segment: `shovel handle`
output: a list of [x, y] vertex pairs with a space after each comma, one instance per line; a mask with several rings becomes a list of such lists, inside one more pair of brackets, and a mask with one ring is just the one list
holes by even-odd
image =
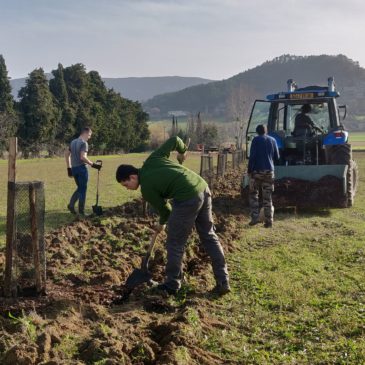
[[150, 258], [152, 252], [155, 245], [156, 240], [159, 233], [160, 232], [155, 231], [151, 239], [145, 256], [142, 262], [141, 268], [148, 269], [148, 265]]
[[190, 145], [191, 139], [192, 138], [188, 138], [185, 144], [188, 151]]

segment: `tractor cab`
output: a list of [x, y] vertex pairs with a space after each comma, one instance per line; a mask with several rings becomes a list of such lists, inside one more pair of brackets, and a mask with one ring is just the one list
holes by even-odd
[[337, 105], [336, 100], [340, 95], [335, 89], [334, 79], [330, 76], [327, 87], [317, 86], [310, 86], [299, 89], [293, 80], [288, 80], [288, 91], [269, 95], [265, 100], [256, 100], [252, 110], [246, 135], [246, 151], [249, 158], [250, 144], [256, 133], [256, 127], [260, 124], [267, 124], [268, 132], [277, 142], [281, 157], [277, 164], [286, 166], [297, 165], [317, 165], [326, 164], [326, 146], [347, 143], [348, 139], [348, 134], [341, 123], [340, 110], [344, 109], [342, 121], [346, 115], [346, 107]]

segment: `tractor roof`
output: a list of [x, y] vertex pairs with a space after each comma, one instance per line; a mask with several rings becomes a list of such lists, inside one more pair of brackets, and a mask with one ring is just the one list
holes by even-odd
[[336, 98], [340, 96], [339, 92], [336, 91], [333, 77], [328, 77], [328, 86], [317, 86], [317, 85], [298, 88], [297, 85], [293, 79], [287, 80], [288, 90], [274, 94], [267, 95], [267, 100], [271, 101], [282, 100], [306, 100], [306, 103], [312, 99], [314, 100], [318, 98]]
[[291, 100], [301, 100], [305, 99], [306, 100], [310, 99], [323, 98], [336, 98], [340, 96], [339, 92], [335, 91], [329, 91], [327, 87], [315, 86], [308, 86], [308, 87], [296, 89], [295, 91], [287, 92], [289, 91], [273, 94], [267, 95], [266, 99], [270, 101], [290, 99]]

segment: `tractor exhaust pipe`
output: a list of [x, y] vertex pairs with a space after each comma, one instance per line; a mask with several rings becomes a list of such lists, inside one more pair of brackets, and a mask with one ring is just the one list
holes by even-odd
[[297, 85], [295, 81], [293, 79], [289, 79], [287, 82], [288, 93], [289, 92], [293, 92], [297, 89]]
[[328, 91], [330, 92], [334, 92], [335, 90], [335, 83], [334, 76], [333, 78], [332, 76], [328, 78]]

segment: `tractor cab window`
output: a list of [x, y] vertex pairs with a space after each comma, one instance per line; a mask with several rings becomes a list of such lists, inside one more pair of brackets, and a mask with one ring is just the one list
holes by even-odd
[[255, 101], [254, 107], [251, 114], [248, 127], [247, 132], [248, 133], [256, 134], [256, 128], [259, 124], [263, 124], [267, 125], [268, 123], [270, 107], [270, 102], [257, 100], [258, 101]]
[[247, 129], [246, 134], [246, 156], [248, 159], [250, 150], [251, 143], [253, 139], [256, 135], [256, 127], [261, 124], [267, 125], [269, 120], [270, 111], [271, 103], [267, 101], [260, 100], [256, 100], [254, 106], [252, 110]]
[[314, 125], [319, 128], [325, 133], [330, 129], [330, 116], [329, 112], [328, 103], [325, 102], [321, 103], [306, 104], [304, 108], [303, 104], [297, 105], [288, 105], [287, 127], [287, 131], [293, 132], [296, 124], [296, 119], [298, 125], [298, 119], [304, 115], [312, 121]]

